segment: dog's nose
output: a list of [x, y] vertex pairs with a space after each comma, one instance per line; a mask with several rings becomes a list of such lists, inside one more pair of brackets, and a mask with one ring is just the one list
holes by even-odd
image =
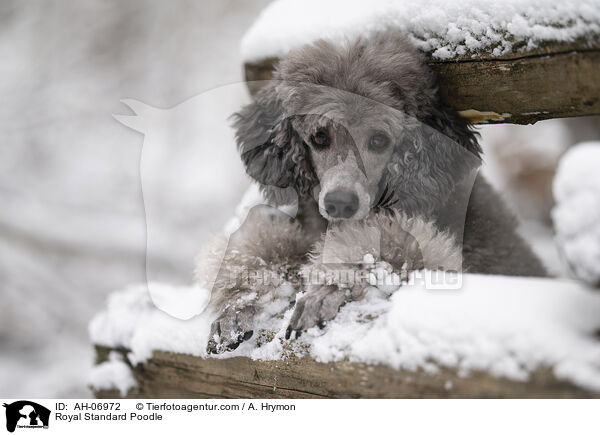
[[355, 214], [358, 209], [359, 205], [358, 197], [355, 193], [342, 191], [336, 191], [325, 194], [324, 202], [325, 208], [329, 216], [337, 218], [349, 218]]

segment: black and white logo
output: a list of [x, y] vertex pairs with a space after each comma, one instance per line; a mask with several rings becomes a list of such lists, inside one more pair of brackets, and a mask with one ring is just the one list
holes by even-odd
[[6, 429], [10, 432], [14, 432], [16, 428], [24, 428], [28, 429], [43, 428], [48, 429], [49, 421], [51, 411], [43, 406], [31, 401], [22, 400], [7, 404], [2, 404], [6, 409]]

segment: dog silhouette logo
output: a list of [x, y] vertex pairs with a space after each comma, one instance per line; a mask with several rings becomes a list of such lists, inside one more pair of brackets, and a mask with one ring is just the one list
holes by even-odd
[[51, 411], [45, 407], [34, 402], [22, 400], [7, 404], [2, 404], [6, 409], [6, 428], [8, 432], [14, 432], [16, 428], [48, 428], [50, 415]]

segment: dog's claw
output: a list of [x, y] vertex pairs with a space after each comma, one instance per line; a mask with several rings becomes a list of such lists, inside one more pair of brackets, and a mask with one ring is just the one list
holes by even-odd
[[[303, 331], [300, 329], [294, 329], [290, 326], [287, 327], [285, 336], [286, 340], [289, 340], [291, 338], [297, 339], [301, 336]], [[293, 336], [292, 334], [293, 332]]]
[[215, 320], [211, 326], [210, 338], [207, 344], [206, 350], [208, 354], [219, 354], [228, 351], [235, 350], [243, 342], [250, 339], [253, 334], [252, 324], [255, 313], [254, 307], [245, 307], [241, 309], [227, 309]]
[[317, 326], [322, 329], [326, 326], [327, 321], [333, 319], [346, 300], [346, 296], [344, 291], [339, 289], [336, 285], [313, 287], [303, 298], [298, 300], [296, 306], [285, 335], [286, 339], [292, 338], [292, 332], [295, 332], [295, 338], [299, 338], [302, 332], [314, 326]]

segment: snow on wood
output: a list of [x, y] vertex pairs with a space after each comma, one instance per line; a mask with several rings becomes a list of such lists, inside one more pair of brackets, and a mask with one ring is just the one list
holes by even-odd
[[492, 2], [482, 2], [478, 0], [428, 0], [420, 2], [405, 0], [307, 0], [300, 2], [293, 0], [279, 0], [270, 4], [261, 14], [244, 36], [241, 45], [242, 56], [245, 61], [252, 62], [271, 57], [278, 57], [295, 48], [320, 38], [325, 38], [338, 42], [386, 29], [397, 29], [410, 37], [417, 48], [430, 55], [435, 60], [446, 60], [471, 57], [486, 54], [496, 57], [522, 51], [532, 51], [550, 42], [573, 42], [577, 39], [600, 33], [600, 4], [594, 0], [499, 0]]
[[[345, 305], [336, 318], [322, 330], [313, 327], [297, 340], [284, 340], [284, 334], [291, 312], [286, 301], [273, 301], [257, 319], [254, 337], [234, 351], [210, 358], [205, 350], [213, 314], [208, 311], [186, 321], [169, 316], [154, 306], [146, 286], [134, 286], [112, 295], [105, 310], [97, 315], [90, 325], [90, 337], [99, 348], [99, 361], [106, 360], [106, 349], [121, 349], [139, 385], [131, 390], [130, 396], [182, 397], [317, 397], [420, 397], [436, 395], [458, 397], [586, 397], [600, 393], [600, 342], [596, 333], [600, 327], [600, 294], [573, 281], [549, 279], [488, 276], [464, 274], [460, 290], [427, 290], [426, 280], [416, 276], [390, 296], [373, 286], [365, 299]], [[100, 398], [117, 392], [101, 388], [94, 390]], [[176, 293], [180, 304], [188, 303]], [[454, 385], [455, 389], [446, 390], [445, 385]]]
[[[478, 1], [454, 2], [431, 0], [426, 3], [382, 0], [374, 2], [342, 2], [337, 0], [298, 2], [279, 0], [266, 9], [247, 33], [242, 42], [242, 51], [245, 61], [246, 78], [248, 82], [269, 79], [278, 58], [292, 49], [320, 38], [325, 38], [338, 42], [358, 36], [366, 36], [375, 31], [391, 28], [407, 34], [416, 46], [428, 56], [430, 64], [438, 75], [442, 99], [475, 123], [504, 123], [527, 124], [543, 119], [600, 114], [600, 81], [596, 78], [600, 66], [600, 3], [593, 1], [573, 1], [507, 0], [483, 3]], [[260, 83], [248, 83], [252, 93], [260, 87]]]
[[406, 33], [413, 41], [416, 47], [432, 56], [436, 60], [446, 60], [488, 53], [493, 56], [500, 56], [518, 51], [529, 51], [538, 48], [547, 42], [572, 42], [579, 38], [600, 33], [600, 4], [593, 0], [502, 0], [491, 2], [482, 2], [478, 0], [428, 0], [424, 2], [415, 2], [407, 0], [376, 0], [366, 2], [362, 0], [307, 0], [300, 2], [292, 0], [279, 0], [270, 4], [261, 14], [242, 39], [241, 50], [245, 62], [280, 56], [295, 48], [320, 38], [326, 38], [338, 42], [390, 28]]
[[128, 365], [124, 360], [124, 356], [120, 353], [116, 351], [109, 351], [106, 359], [99, 363], [94, 369], [90, 375], [89, 382], [93, 389], [99, 389], [107, 390], [116, 389], [123, 397], [130, 390], [136, 386], [136, 382]]

